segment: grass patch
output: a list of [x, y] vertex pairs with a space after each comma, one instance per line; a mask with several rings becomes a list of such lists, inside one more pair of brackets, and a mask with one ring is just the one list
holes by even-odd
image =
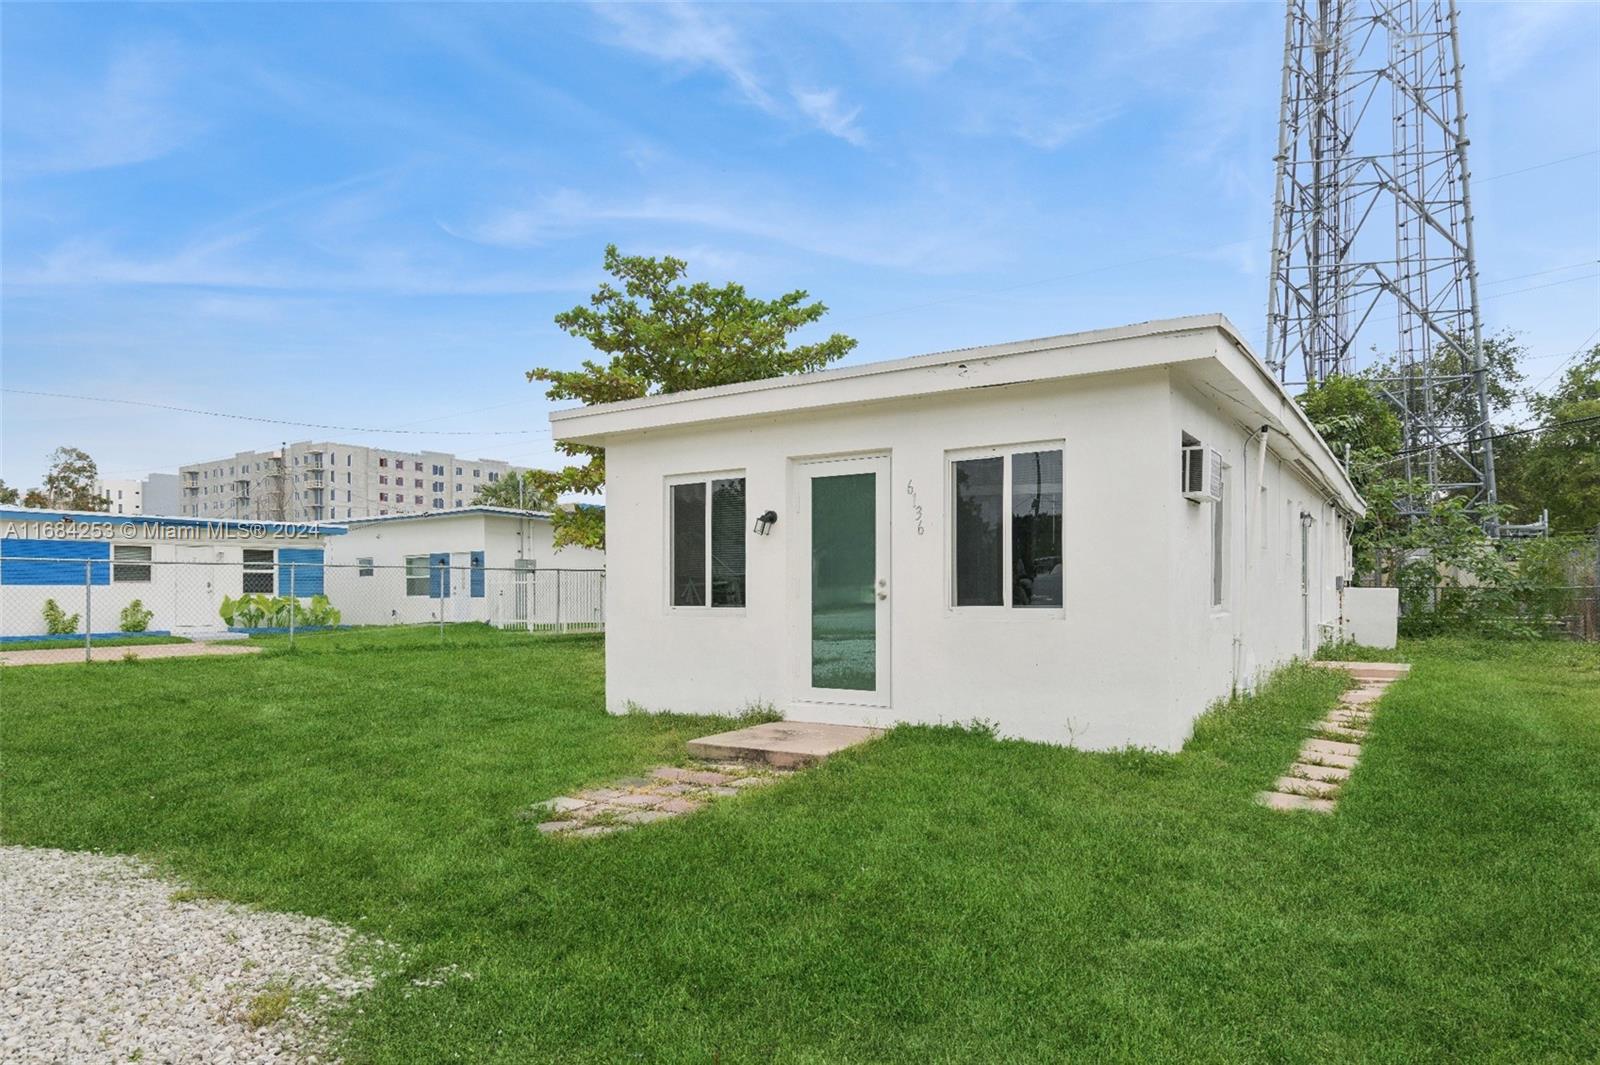
[[276, 984], [252, 996], [244, 1012], [244, 1021], [253, 1028], [265, 1027], [279, 1022], [286, 1016], [293, 1001], [292, 989], [286, 984]]
[[[1203, 717], [1182, 753], [1090, 753], [997, 739], [981, 728], [904, 728], [788, 780], [675, 820], [591, 841], [548, 840], [515, 814], [540, 800], [681, 759], [683, 740], [728, 726], [730, 719], [603, 713], [601, 640], [476, 632], [463, 625], [444, 649], [434, 629], [297, 638], [295, 653], [154, 663], [135, 671], [5, 673], [5, 834], [8, 842], [152, 854], [205, 892], [349, 923], [397, 946], [405, 959], [347, 1014], [341, 1051], [348, 1062], [698, 1062], [1595, 1060], [1600, 1047], [1600, 660], [1596, 647], [1438, 640], [1404, 646], [1414, 672], [1388, 690], [1334, 817], [1289, 817], [1256, 807], [1251, 796], [1279, 776], [1349, 679], [1335, 671], [1300, 666]], [[454, 966], [473, 977], [427, 986], [426, 976]]]

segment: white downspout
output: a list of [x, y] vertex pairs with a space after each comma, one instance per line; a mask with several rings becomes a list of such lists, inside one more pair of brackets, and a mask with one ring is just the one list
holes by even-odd
[[1239, 608], [1236, 615], [1238, 620], [1233, 640], [1233, 671], [1232, 688], [1237, 692], [1244, 672], [1245, 642], [1248, 631], [1248, 618], [1250, 602], [1250, 568], [1255, 558], [1254, 544], [1256, 529], [1262, 509], [1261, 503], [1266, 489], [1264, 476], [1269, 426], [1263, 424], [1256, 434], [1258, 445], [1257, 475], [1254, 493], [1247, 492], [1245, 520], [1246, 524], [1243, 557], [1240, 561], [1241, 581]]

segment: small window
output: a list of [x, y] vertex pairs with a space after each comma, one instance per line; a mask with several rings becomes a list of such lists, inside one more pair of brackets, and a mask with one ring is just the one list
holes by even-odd
[[994, 606], [1021, 608], [1061, 608], [1064, 604], [1063, 526], [1064, 522], [1063, 449], [1025, 447], [987, 449], [971, 457], [952, 460], [952, 600], [955, 607]]
[[429, 555], [418, 555], [405, 557], [405, 594], [409, 597], [427, 597], [429, 593]]
[[274, 551], [270, 549], [243, 549], [243, 566], [242, 589], [245, 594], [257, 593], [270, 595], [275, 593]]
[[435, 497], [432, 502], [432, 507], [436, 509], [442, 509], [444, 506], [444, 500], [440, 497]]
[[379, 467], [383, 468], [387, 468], [389, 464], [388, 459], [384, 457], [380, 457], [378, 461]]
[[360, 557], [357, 559], [358, 573], [358, 577], [372, 577], [374, 574], [374, 561], [372, 557]]
[[670, 486], [671, 556], [671, 604], [676, 607], [744, 607], [746, 598], [746, 525], [745, 478], [737, 477], [681, 482]]
[[134, 545], [113, 545], [113, 581], [117, 583], [128, 583], [135, 582], [146, 583], [151, 581], [152, 568], [150, 564], [152, 548], [148, 546]]

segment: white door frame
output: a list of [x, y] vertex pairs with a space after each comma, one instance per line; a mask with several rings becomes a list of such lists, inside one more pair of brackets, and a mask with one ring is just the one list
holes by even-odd
[[[888, 708], [891, 704], [891, 608], [890, 589], [891, 501], [891, 466], [888, 452], [792, 460], [790, 515], [792, 529], [788, 587], [790, 610], [791, 681], [796, 703]], [[862, 473], [875, 474], [875, 520], [874, 524], [875, 690], [867, 691], [815, 687], [813, 683], [812, 596], [812, 479]]]
[[174, 603], [171, 631], [216, 631], [227, 627], [219, 613], [220, 602], [216, 593], [217, 581], [229, 568], [216, 564], [220, 552], [210, 546], [175, 544]]

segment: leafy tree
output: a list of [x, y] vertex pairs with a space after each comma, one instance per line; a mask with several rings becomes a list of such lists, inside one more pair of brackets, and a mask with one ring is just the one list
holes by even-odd
[[[818, 370], [847, 354], [857, 342], [838, 332], [819, 342], [790, 348], [790, 334], [823, 318], [828, 308], [799, 289], [772, 300], [755, 299], [739, 284], [683, 283], [688, 263], [672, 257], [622, 256], [614, 244], [605, 250], [604, 268], [621, 286], [604, 281], [587, 302], [555, 316], [555, 322], [565, 333], [586, 340], [609, 360], [585, 360], [580, 370], [533, 369], [527, 379], [548, 383], [547, 397], [596, 404]], [[564, 454], [585, 460], [558, 471], [533, 470], [524, 475], [524, 501], [548, 510], [561, 493], [595, 494], [602, 491], [606, 475], [604, 449], [574, 444], [561, 444]], [[581, 507], [555, 511], [556, 543], [604, 548], [604, 510]], [[502, 492], [515, 495], [515, 482]]]
[[1542, 431], [1532, 436], [1507, 439], [1505, 466], [1516, 472], [1507, 487], [1518, 504], [1519, 516], [1547, 507], [1554, 532], [1592, 532], [1600, 523], [1600, 345], [1595, 346], [1565, 371], [1549, 393], [1528, 395], [1527, 402]]
[[37, 488], [29, 488], [23, 499], [23, 507], [37, 509], [48, 509], [53, 505], [48, 497]]
[[518, 476], [504, 476], [495, 481], [481, 484], [477, 489], [472, 503], [486, 505], [552, 512], [557, 509], [555, 495], [545, 483], [552, 471], [526, 470]]
[[108, 505], [95, 490], [98, 473], [97, 465], [87, 453], [77, 448], [63, 446], [57, 448], [49, 457], [49, 464], [44, 481], [44, 493], [51, 506], [84, 511], [106, 510]]
[[20, 494], [17, 489], [6, 485], [4, 481], [0, 479], [0, 504], [16, 505], [20, 499]]

